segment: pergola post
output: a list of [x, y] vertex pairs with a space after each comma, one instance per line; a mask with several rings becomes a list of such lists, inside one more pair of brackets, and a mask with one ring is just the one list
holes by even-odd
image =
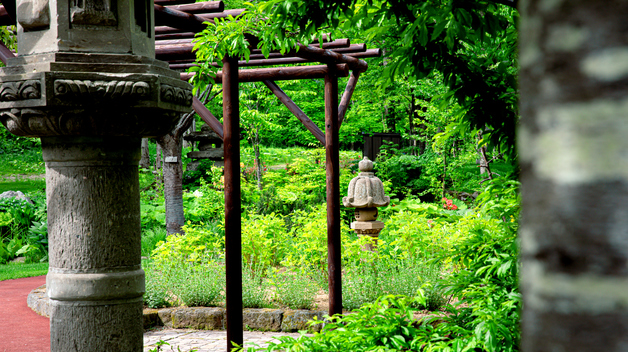
[[224, 160], [225, 212], [225, 254], [226, 276], [227, 338], [227, 351], [231, 351], [234, 343], [243, 345], [242, 290], [242, 265], [241, 242], [241, 192], [240, 183], [239, 98], [238, 63], [237, 58], [226, 56], [223, 60], [223, 112], [224, 134]]
[[335, 64], [328, 64], [329, 71], [325, 78], [325, 136], [326, 158], [326, 182], [328, 257], [329, 299], [329, 316], [342, 313], [341, 255], [340, 208], [339, 169], [338, 89], [338, 81]]

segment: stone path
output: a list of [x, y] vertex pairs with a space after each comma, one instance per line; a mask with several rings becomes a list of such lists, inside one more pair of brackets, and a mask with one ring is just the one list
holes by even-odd
[[[226, 351], [226, 332], [214, 330], [207, 331], [172, 329], [160, 329], [145, 332], [144, 337], [144, 352], [148, 352], [152, 349], [156, 349], [156, 343], [162, 340], [170, 344], [162, 347], [162, 351], [177, 351], [177, 347], [183, 352], [188, 352], [194, 348], [199, 352], [209, 352]], [[297, 333], [267, 332], [246, 331], [244, 333], [245, 349], [251, 347], [255, 344], [259, 347], [266, 347], [271, 340], [278, 341], [273, 337], [290, 336], [296, 338], [301, 335]]]

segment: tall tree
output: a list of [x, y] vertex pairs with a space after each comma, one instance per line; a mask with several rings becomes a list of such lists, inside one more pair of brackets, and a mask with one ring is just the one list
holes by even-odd
[[564, 1], [522, 0], [521, 45], [521, 127], [519, 132], [523, 209], [521, 232], [522, 275], [521, 282], [524, 301], [522, 348], [524, 352], [543, 351], [626, 351], [628, 344], [628, 306], [626, 296], [628, 289], [628, 162], [627, 154], [628, 110], [628, 2], [615, 0], [602, 2], [580, 0]]

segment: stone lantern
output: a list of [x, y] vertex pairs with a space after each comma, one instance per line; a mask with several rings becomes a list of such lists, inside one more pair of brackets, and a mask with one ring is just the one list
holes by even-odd
[[142, 351], [144, 274], [141, 265], [138, 165], [141, 137], [160, 136], [170, 131], [182, 113], [189, 112], [192, 101], [191, 85], [179, 79], [179, 73], [169, 70], [168, 64], [154, 59], [154, 18], [152, 1], [132, 0], [17, 0], [18, 57], [8, 60], [6, 67], [0, 69], [0, 122], [15, 135], [41, 138], [46, 171], [46, 189], [50, 251], [47, 290], [51, 305], [50, 326], [51, 352], [94, 351]]
[[382, 182], [379, 178], [375, 177], [373, 171], [373, 162], [366, 157], [358, 164], [360, 172], [357, 177], [353, 178], [350, 182], [348, 190], [348, 196], [343, 198], [343, 205], [346, 207], [355, 207], [355, 222], [351, 222], [351, 227], [359, 236], [368, 236], [374, 238], [374, 243], [366, 245], [365, 250], [372, 251], [376, 248], [378, 235], [384, 227], [384, 223], [377, 220], [378, 212], [377, 207], [387, 206], [390, 202], [390, 197], [385, 195]]

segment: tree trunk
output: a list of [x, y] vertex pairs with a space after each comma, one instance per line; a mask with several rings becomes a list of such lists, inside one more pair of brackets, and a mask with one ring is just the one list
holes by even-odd
[[151, 165], [150, 160], [150, 155], [148, 138], [142, 138], [141, 145], [141, 158], [139, 164], [142, 169], [145, 169], [150, 170]]
[[628, 27], [626, 19], [628, 1], [556, 1], [526, 0], [521, 2], [520, 51], [520, 100], [521, 120], [519, 136], [522, 190], [521, 259], [522, 265], [521, 288], [523, 295], [521, 352], [552, 351], [582, 352], [587, 351], [624, 352], [628, 345], [628, 210], [628, 140], [625, 136], [628, 132]]
[[417, 136], [415, 136], [414, 125], [414, 117], [416, 113], [415, 95], [413, 94], [412, 93], [410, 97], [411, 101], [409, 115], [408, 114], [409, 122], [409, 132], [411, 141], [412, 151], [412, 155], [418, 155], [416, 150], [417, 144]]
[[182, 138], [175, 133], [171, 133], [157, 138], [157, 142], [161, 147], [164, 153], [163, 173], [164, 185], [164, 194], [166, 217], [166, 227], [168, 235], [182, 232], [181, 228], [185, 222], [183, 203], [182, 177], [183, 173], [181, 160], [182, 144]]
[[254, 132], [254, 140], [253, 142], [254, 146], [255, 160], [256, 168], [257, 186], [260, 191], [263, 189], [262, 176], [262, 162], [260, 156], [260, 144], [259, 131], [256, 127], [252, 127]]
[[[194, 111], [183, 115], [171, 132], [156, 139], [157, 143], [158, 149], [163, 149], [164, 157], [163, 170], [164, 194], [166, 214], [166, 227], [168, 235], [183, 233], [181, 228], [185, 223], [185, 219], [183, 205], [182, 176], [183, 174], [181, 156], [182, 152], [182, 137], [184, 132], [189, 129], [194, 119]], [[199, 99], [204, 105], [208, 101], [212, 86], [210, 84], [202, 93]]]

